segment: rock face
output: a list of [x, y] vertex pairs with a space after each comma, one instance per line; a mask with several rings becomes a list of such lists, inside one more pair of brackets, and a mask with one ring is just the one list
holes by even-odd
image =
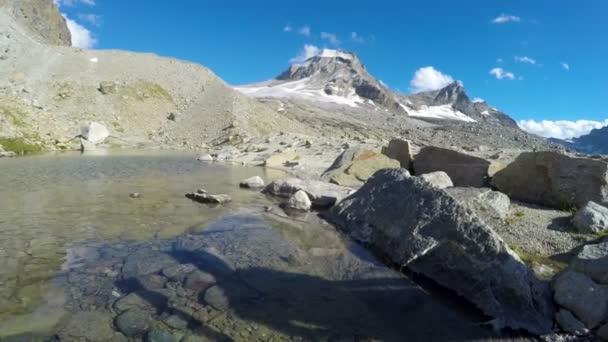
[[608, 165], [605, 161], [586, 158], [573, 157], [555, 152], [527, 152], [521, 154], [515, 161], [494, 175], [493, 182], [498, 189], [507, 194], [513, 199], [563, 209], [573, 207], [581, 207], [592, 201], [604, 206], [608, 204]]
[[394, 159], [400, 162], [401, 167], [410, 170], [412, 165], [412, 156], [410, 142], [406, 140], [395, 138], [390, 141], [388, 146], [382, 148], [382, 154], [383, 154], [392, 159]]
[[305, 191], [299, 190], [290, 197], [287, 203], [288, 208], [297, 210], [306, 211], [310, 210], [312, 204]]
[[111, 135], [109, 131], [104, 125], [96, 122], [89, 122], [81, 125], [81, 137], [94, 145], [100, 144], [107, 138]]
[[483, 218], [489, 215], [496, 218], [505, 219], [508, 215], [510, 211], [511, 202], [508, 196], [500, 192], [492, 190], [488, 188], [450, 188], [445, 190], [464, 205], [472, 209], [478, 215]]
[[555, 302], [573, 312], [588, 328], [592, 329], [607, 318], [608, 314], [608, 289], [595, 283], [588, 277], [581, 273], [570, 271], [566, 271], [555, 278], [553, 285]]
[[321, 178], [337, 185], [352, 187], [357, 187], [363, 184], [372, 174], [378, 170], [386, 168], [399, 168], [400, 164], [398, 160], [391, 159], [384, 155], [375, 152], [354, 147], [345, 151], [339, 156], [336, 159], [329, 169], [322, 174]]
[[491, 163], [485, 159], [458, 152], [453, 150], [431, 146], [427, 146], [421, 150], [414, 160], [414, 170], [417, 175], [439, 171], [443, 171], [448, 174], [455, 186], [462, 187], [483, 187], [488, 185], [490, 167]]
[[444, 189], [446, 188], [453, 187], [454, 185], [448, 174], [442, 171], [437, 171], [429, 173], [418, 176], [425, 180], [430, 184], [440, 189]]
[[608, 241], [597, 244], [593, 244], [584, 246], [577, 256], [573, 258], [570, 264], [570, 268], [578, 272], [583, 273], [590, 277], [595, 281], [601, 284], [608, 285]]
[[357, 240], [384, 254], [393, 262], [422, 274], [455, 291], [497, 320], [499, 327], [521, 328], [537, 334], [550, 332], [553, 322], [553, 309], [548, 286], [536, 279], [532, 271], [516, 256], [496, 233], [476, 216], [443, 190], [437, 189], [419, 178], [410, 176], [406, 169], [377, 171], [359, 191], [344, 200], [330, 211], [328, 218]]
[[71, 35], [64, 17], [62, 16], [54, 2], [50, 0], [0, 0], [0, 7], [6, 7], [12, 12], [18, 23], [26, 29], [31, 35], [35, 39], [43, 43], [54, 45], [72, 46]]
[[274, 181], [267, 186], [263, 191], [265, 193], [277, 196], [288, 198], [293, 194], [300, 190], [305, 191], [311, 201], [313, 206], [322, 207], [327, 207], [333, 205], [352, 193], [352, 189], [321, 181], [305, 180], [295, 178], [286, 179]]
[[600, 205], [590, 200], [584, 207], [577, 211], [573, 219], [573, 223], [579, 232], [589, 234], [597, 233], [608, 229], [608, 208]]

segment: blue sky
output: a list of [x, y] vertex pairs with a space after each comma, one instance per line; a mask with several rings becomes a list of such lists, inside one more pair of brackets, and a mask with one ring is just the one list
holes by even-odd
[[[471, 97], [479, 97], [519, 120], [537, 120], [533, 122], [521, 121], [530, 130], [539, 130], [546, 135], [573, 136], [608, 122], [608, 66], [608, 2], [601, 0], [520, 0], [354, 1], [292, 1], [176, 0], [171, 2], [142, 0], [55, 0], [60, 3], [62, 12], [82, 29], [90, 31], [91, 36], [80, 43], [100, 49], [119, 49], [150, 52], [198, 62], [208, 67], [230, 84], [244, 84], [273, 78], [289, 65], [289, 61], [300, 53], [306, 45], [349, 50], [357, 53], [370, 72], [394, 89], [407, 93], [413, 90], [411, 82], [417, 70], [429, 66], [442, 73], [462, 81]], [[584, 119], [594, 122], [570, 122]]]

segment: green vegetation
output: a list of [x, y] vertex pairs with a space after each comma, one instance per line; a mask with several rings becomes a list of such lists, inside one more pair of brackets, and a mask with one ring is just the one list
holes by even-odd
[[169, 92], [162, 87], [158, 84], [146, 81], [141, 81], [128, 86], [127, 86], [122, 89], [124, 95], [143, 101], [147, 99], [151, 99], [164, 100], [173, 103], [173, 99]]
[[517, 211], [513, 214], [517, 217], [521, 217], [525, 216], [525, 213], [523, 211], [519, 210]]
[[73, 87], [67, 82], [62, 82], [64, 83], [59, 83], [55, 84], [55, 89], [56, 87], [57, 91], [56, 99], [65, 99], [69, 97], [73, 94]]
[[11, 151], [20, 154], [24, 154], [28, 153], [39, 152], [43, 150], [43, 147], [39, 145], [28, 143], [25, 139], [21, 138], [0, 138], [0, 145], [7, 151]]
[[520, 258], [524, 263], [530, 267], [539, 266], [544, 266], [549, 267], [552, 271], [551, 277], [552, 276], [558, 273], [567, 267], [566, 263], [554, 260], [549, 257], [535, 254], [528, 252], [521, 248], [517, 246], [509, 246]]
[[3, 105], [0, 105], [0, 115], [2, 116], [12, 124], [16, 126], [21, 127], [25, 126], [25, 121], [24, 123], [23, 118], [25, 115], [23, 112], [14, 107], [11, 107], [5, 104], [1, 104]]

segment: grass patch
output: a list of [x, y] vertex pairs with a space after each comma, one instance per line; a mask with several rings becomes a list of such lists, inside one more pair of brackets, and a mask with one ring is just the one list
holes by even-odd
[[123, 94], [141, 101], [145, 101], [147, 99], [153, 99], [164, 100], [170, 102], [174, 102], [172, 97], [167, 90], [158, 84], [146, 81], [142, 81], [125, 87], [123, 89]]
[[39, 145], [28, 143], [24, 139], [20, 138], [0, 138], [0, 145], [5, 149], [3, 150], [14, 152], [20, 154], [24, 154], [43, 151], [43, 147]]
[[23, 127], [27, 125], [25, 123], [23, 120], [24, 115], [25, 117], [25, 113], [15, 108], [6, 106], [7, 105], [2, 105], [2, 107], [0, 107], [0, 114], [7, 120], [12, 124], [19, 127]]
[[525, 214], [523, 211], [519, 210], [514, 213], [515, 216], [520, 218], [526, 215]]
[[552, 276], [553, 275], [557, 274], [568, 266], [567, 264], [559, 261], [554, 260], [549, 257], [539, 255], [528, 252], [521, 248], [517, 246], [509, 246], [520, 258], [524, 263], [530, 267], [539, 266], [546, 266], [553, 270]]

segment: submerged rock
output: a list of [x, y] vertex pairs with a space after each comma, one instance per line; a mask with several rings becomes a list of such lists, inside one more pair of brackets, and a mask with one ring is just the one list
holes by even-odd
[[604, 161], [595, 159], [573, 157], [555, 152], [524, 152], [515, 161], [494, 175], [493, 183], [501, 191], [508, 194], [511, 198], [526, 202], [548, 206], [563, 210], [573, 207], [581, 207], [592, 201], [601, 205], [608, 205], [608, 163]]
[[59, 336], [62, 340], [70, 341], [71, 340], [83, 340], [95, 342], [122, 340], [119, 335], [118, 337], [112, 327], [111, 317], [109, 313], [98, 311], [81, 311], [75, 313], [70, 319], [63, 329], [60, 331]]
[[454, 185], [448, 174], [442, 171], [438, 171], [429, 173], [418, 176], [423, 179], [432, 185], [440, 189], [444, 189], [446, 188], [453, 187]]
[[372, 174], [378, 170], [386, 168], [399, 168], [401, 163], [384, 155], [375, 152], [354, 147], [347, 150], [337, 157], [333, 164], [321, 176], [322, 179], [341, 186], [356, 187], [361, 186]]
[[150, 312], [142, 310], [137, 308], [133, 308], [124, 312], [115, 318], [115, 322], [116, 326], [121, 333], [128, 337], [136, 337], [144, 335], [148, 330], [150, 326]]
[[580, 233], [591, 234], [600, 232], [608, 229], [608, 208], [600, 205], [590, 200], [584, 207], [577, 211], [572, 221], [574, 225]]
[[299, 190], [291, 196], [286, 204], [287, 208], [304, 211], [309, 211], [311, 208], [312, 204], [306, 192]]
[[498, 327], [508, 327], [516, 329], [524, 329], [537, 334], [551, 332], [553, 321], [553, 307], [548, 286], [535, 278], [533, 273], [509, 248], [493, 230], [446, 192], [436, 188], [416, 177], [411, 177], [405, 169], [378, 171], [358, 192], [344, 200], [331, 210], [328, 218], [357, 240], [369, 245], [389, 258], [393, 262], [429, 277], [438, 283], [455, 291], [476, 305], [489, 316], [495, 317]]
[[353, 189], [325, 182], [312, 180], [304, 180], [296, 178], [289, 178], [285, 179], [274, 181], [264, 188], [263, 192], [268, 194], [288, 198], [292, 195], [301, 190], [307, 194], [313, 206], [324, 207], [332, 206], [333, 205], [352, 193]]
[[204, 190], [200, 189], [195, 192], [186, 194], [186, 197], [190, 199], [201, 203], [214, 204], [224, 204], [232, 201], [231, 196], [224, 194], [219, 194], [215, 195], [209, 194]]

